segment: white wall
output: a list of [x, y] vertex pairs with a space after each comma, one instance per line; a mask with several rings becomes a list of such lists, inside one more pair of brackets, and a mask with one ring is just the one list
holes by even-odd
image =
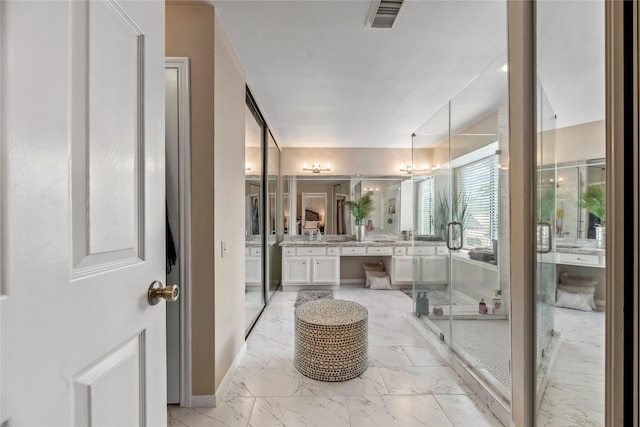
[[[214, 152], [214, 232], [215, 238], [214, 273], [215, 293], [214, 297], [215, 311], [215, 386], [217, 395], [222, 381], [244, 344], [245, 325], [244, 298], [245, 289], [244, 256], [245, 243], [244, 230], [244, 215], [237, 212], [244, 212], [245, 158], [245, 80], [245, 74], [239, 59], [217, 13], [216, 12], [214, 30]], [[225, 241], [227, 250], [223, 255], [221, 249], [221, 241]]]

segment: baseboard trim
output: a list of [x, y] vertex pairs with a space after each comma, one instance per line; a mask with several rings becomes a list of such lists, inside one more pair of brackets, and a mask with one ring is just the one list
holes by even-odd
[[196, 395], [191, 397], [189, 404], [189, 407], [198, 408], [207, 408], [216, 406], [216, 395]]
[[246, 341], [245, 341], [233, 361], [232, 364], [227, 371], [225, 375], [216, 392], [216, 396], [220, 396], [226, 389], [236, 369], [239, 365], [241, 361], [247, 350], [247, 345]]

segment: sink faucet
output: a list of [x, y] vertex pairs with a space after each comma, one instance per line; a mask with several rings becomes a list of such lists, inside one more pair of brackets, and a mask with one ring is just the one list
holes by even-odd
[[314, 232], [317, 236], [317, 232], [319, 232], [320, 231], [316, 229], [309, 229], [309, 241], [314, 241]]

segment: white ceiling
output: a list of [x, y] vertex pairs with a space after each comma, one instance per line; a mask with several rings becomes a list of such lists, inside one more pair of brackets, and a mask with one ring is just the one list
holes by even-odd
[[[246, 70], [248, 83], [280, 147], [410, 147], [412, 133], [506, 49], [506, 1], [440, 1], [406, 0], [392, 29], [373, 29], [365, 26], [371, 1], [347, 0], [248, 1], [234, 0], [210, 0], [216, 8]], [[603, 118], [604, 86], [598, 79], [604, 80], [604, 53], [603, 24], [599, 35], [592, 27], [604, 21], [601, 2], [575, 1], [539, 8], [544, 15], [541, 46], [546, 54], [539, 72], [558, 117], [559, 127]], [[576, 112], [576, 95], [581, 101], [581, 112]], [[603, 97], [593, 100], [591, 94], [600, 91]], [[600, 57], [594, 60], [592, 52], [602, 49]], [[593, 89], [585, 92], [585, 81]], [[575, 65], [581, 66], [580, 73], [575, 72]]]

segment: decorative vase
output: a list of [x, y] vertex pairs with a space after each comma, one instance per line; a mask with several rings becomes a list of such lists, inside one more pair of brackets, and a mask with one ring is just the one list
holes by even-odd
[[595, 227], [596, 237], [596, 247], [601, 249], [606, 247], [606, 227], [604, 226], [598, 225]]
[[356, 241], [363, 241], [364, 239], [366, 228], [366, 226], [364, 225], [356, 225], [355, 228], [355, 235]]

